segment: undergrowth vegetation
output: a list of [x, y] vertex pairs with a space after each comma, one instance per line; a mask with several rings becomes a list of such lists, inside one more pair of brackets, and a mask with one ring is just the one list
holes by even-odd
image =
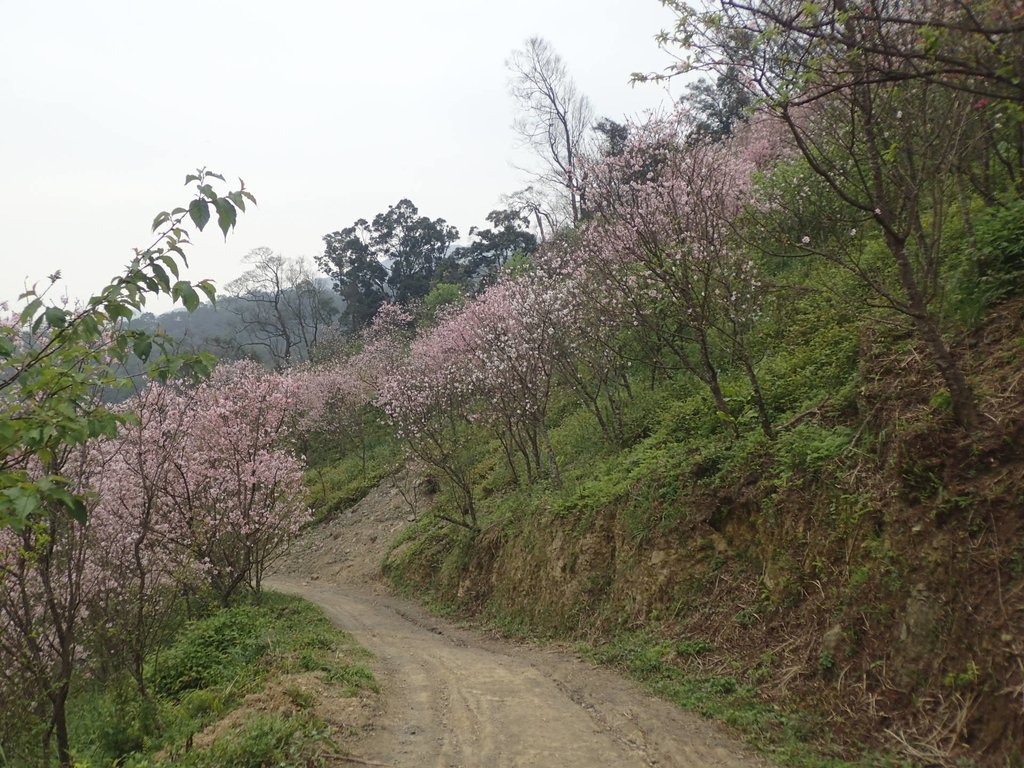
[[636, 631], [619, 634], [612, 641], [596, 646], [584, 643], [576, 647], [578, 652], [598, 663], [614, 665], [642, 682], [653, 692], [687, 709], [728, 724], [744, 735], [747, 741], [770, 755], [781, 764], [803, 768], [842, 768], [895, 767], [902, 764], [897, 759], [880, 755], [868, 755], [854, 761], [822, 755], [830, 749], [827, 720], [805, 712], [786, 711], [765, 701], [756, 684], [744, 681], [731, 674], [713, 674], [701, 671], [698, 659], [714, 649], [707, 641], [673, 641]]
[[365, 653], [344, 633], [334, 628], [319, 608], [299, 599], [268, 591], [258, 603], [242, 603], [185, 623], [166, 647], [156, 650], [146, 663], [147, 696], [140, 695], [132, 680], [119, 678], [90, 682], [71, 700], [72, 746], [77, 766], [188, 766], [196, 768], [220, 768], [224, 766], [309, 766], [326, 764], [328, 755], [339, 753], [338, 737], [360, 722], [342, 723], [325, 719], [316, 706], [322, 697], [358, 697], [377, 688]]

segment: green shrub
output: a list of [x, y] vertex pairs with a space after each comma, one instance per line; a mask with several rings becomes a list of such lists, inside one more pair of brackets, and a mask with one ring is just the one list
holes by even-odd
[[320, 745], [327, 741], [326, 730], [318, 720], [305, 715], [290, 717], [272, 713], [257, 713], [247, 718], [240, 727], [227, 730], [207, 747], [187, 753], [166, 764], [189, 768], [303, 768], [323, 764]]
[[950, 305], [962, 320], [969, 324], [976, 324], [987, 309], [1003, 300], [1024, 293], [1024, 199], [1014, 199], [1006, 204], [985, 208], [975, 221], [973, 236], [960, 235], [959, 247], [951, 246]]
[[776, 445], [776, 456], [779, 468], [784, 478], [797, 474], [807, 476], [817, 476], [828, 465], [835, 462], [849, 447], [852, 439], [853, 430], [847, 427], [828, 427], [813, 423], [804, 423], [779, 436]]
[[[334, 685], [338, 696], [378, 689], [370, 671], [360, 662], [369, 655], [333, 626], [321, 609], [298, 598], [267, 592], [258, 605], [239, 605], [182, 626], [173, 643], [150, 659], [147, 670], [150, 698], [143, 699], [129, 677], [78, 691], [69, 707], [73, 750], [79, 765], [100, 768], [116, 765], [131, 768], [179, 765], [207, 768], [233, 766], [317, 766], [328, 729], [309, 715], [259, 714], [224, 732], [211, 746], [191, 753], [186, 747], [195, 735], [241, 705], [247, 695], [262, 690], [270, 680], [299, 671], [317, 671], [324, 681]], [[316, 697], [285, 680], [284, 694], [302, 711], [311, 708]]]
[[165, 696], [174, 696], [190, 690], [206, 688], [229, 683], [266, 652], [269, 646], [263, 632], [264, 624], [260, 611], [252, 606], [238, 606], [221, 611], [206, 619], [191, 623], [171, 646], [159, 655], [157, 662], [148, 669], [150, 683], [156, 692]]
[[115, 764], [125, 756], [143, 749], [149, 739], [156, 735], [159, 729], [158, 703], [154, 700], [141, 698], [132, 679], [125, 679], [106, 686], [105, 695], [96, 697], [92, 706], [83, 710], [84, 720], [79, 726], [91, 732], [94, 759], [104, 764], [109, 763]]

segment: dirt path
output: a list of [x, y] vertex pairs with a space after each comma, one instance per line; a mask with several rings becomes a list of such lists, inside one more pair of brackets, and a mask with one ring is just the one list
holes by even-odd
[[305, 597], [321, 605], [331, 618], [377, 656], [384, 705], [373, 729], [350, 746], [362, 760], [402, 768], [623, 768], [658, 766], [666, 768], [751, 768], [768, 766], [712, 724], [649, 695], [614, 672], [594, 666], [567, 653], [507, 642], [433, 618], [416, 605], [393, 596], [372, 579], [391, 535], [405, 522], [407, 511], [396, 505], [394, 495], [383, 488], [326, 528], [312, 531], [268, 586]]

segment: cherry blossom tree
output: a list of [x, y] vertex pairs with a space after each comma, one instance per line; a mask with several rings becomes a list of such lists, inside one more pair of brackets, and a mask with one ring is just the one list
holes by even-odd
[[560, 361], [571, 354], [581, 334], [571, 284], [563, 279], [553, 279], [538, 269], [500, 281], [486, 291], [457, 316], [472, 344], [472, 368], [483, 389], [476, 419], [491, 426], [501, 441], [513, 473], [517, 474], [513, 454], [522, 461], [526, 482], [532, 482], [546, 469], [556, 482], [560, 482], [558, 462], [546, 429], [548, 408]]
[[613, 442], [623, 443], [626, 439], [623, 411], [624, 402], [633, 396], [629, 373], [631, 363], [624, 348], [634, 324], [618, 293], [607, 290], [607, 285], [599, 270], [592, 269], [581, 250], [586, 248], [587, 237], [553, 239], [540, 251], [536, 260], [537, 267], [549, 281], [557, 281], [561, 285], [563, 309], [563, 324], [558, 333], [554, 361], [559, 382], [573, 390], [595, 418], [605, 437]]
[[532, 482], [545, 472], [560, 483], [559, 465], [545, 427], [547, 412], [560, 356], [579, 334], [572, 331], [574, 319], [572, 295], [565, 281], [534, 271], [501, 280], [461, 308], [453, 310], [412, 342], [407, 358], [381, 389], [380, 402], [415, 456], [443, 471], [460, 498], [460, 519], [455, 521], [473, 528], [476, 523], [470, 458], [466, 450], [467, 436], [473, 428], [489, 428], [500, 440], [511, 472], [516, 481]]
[[173, 407], [189, 410], [191, 419], [172, 418], [172, 423], [188, 423], [188, 428], [174, 461], [173, 480], [164, 489], [169, 505], [169, 536], [180, 559], [193, 559], [225, 606], [239, 587], [246, 585], [259, 594], [265, 569], [282, 551], [285, 544], [310, 517], [303, 503], [302, 462], [286, 446], [292, 424], [290, 402], [297, 394], [296, 382], [285, 376], [271, 374], [249, 361], [218, 367], [209, 381], [178, 395]]
[[456, 497], [457, 517], [442, 513], [442, 519], [473, 530], [478, 527], [472, 474], [472, 458], [468, 453], [469, 444], [466, 435], [475, 417], [474, 406], [480, 395], [482, 382], [479, 373], [466, 366], [474, 352], [473, 341], [459, 321], [459, 314], [441, 319], [437, 325], [412, 341], [406, 359], [381, 382], [378, 402], [413, 455], [441, 472], [449, 482]]
[[[82, 623], [87, 599], [97, 590], [96, 574], [86, 567], [90, 540], [86, 528], [68, 516], [62, 504], [51, 503], [19, 529], [0, 528], [0, 648], [4, 662], [0, 667], [0, 687], [21, 696], [24, 709], [43, 723], [42, 754], [49, 754], [55, 745], [60, 766], [71, 766], [67, 706], [73, 679], [80, 659]], [[80, 493], [88, 481], [84, 446], [66, 450], [44, 467], [36, 463], [28, 468], [29, 475], [47, 491], [48, 475], [57, 475], [69, 481], [69, 492]]]
[[946, 387], [955, 419], [968, 432], [980, 422], [974, 393], [949, 344], [939, 301], [946, 250], [943, 246], [944, 221], [956, 202], [969, 219], [962, 183], [966, 178], [991, 205], [1004, 190], [1018, 197], [1024, 189], [1024, 135], [1021, 118], [1024, 29], [1017, 0], [938, 2], [934, 0], [874, 0], [857, 4], [835, 1], [804, 3], [794, 0], [716, 0], [692, 4], [669, 0], [678, 17], [674, 31], [661, 36], [665, 45], [679, 46], [680, 61], [673, 72], [698, 68], [722, 74], [734, 71], [759, 99], [763, 109], [788, 129], [803, 158], [840, 201], [880, 234], [891, 260], [893, 277], [877, 278], [852, 259], [835, 260], [858, 274], [887, 308], [903, 316], [927, 349]]
[[175, 557], [169, 543], [174, 533], [170, 527], [172, 509], [166, 492], [178, 482], [178, 471], [193, 412], [181, 406], [181, 396], [169, 386], [150, 385], [126, 405], [134, 416], [119, 430], [118, 437], [94, 442], [89, 459], [93, 468], [92, 501], [88, 526], [90, 543], [86, 565], [97, 575], [98, 587], [87, 603], [90, 647], [93, 665], [102, 676], [109, 676], [122, 669], [125, 661], [142, 697], [147, 695], [143, 666], [148, 653], [174, 629], [167, 623], [181, 584], [196, 585], [198, 575], [192, 562]]
[[292, 369], [286, 374], [295, 381], [296, 396], [292, 402], [295, 421], [295, 436], [304, 453], [316, 440], [327, 441], [336, 449], [358, 449], [364, 474], [366, 470], [367, 436], [373, 425], [380, 422], [381, 414], [376, 405], [377, 395], [383, 383], [398, 367], [404, 356], [414, 321], [410, 311], [396, 302], [382, 305], [369, 324], [354, 338], [350, 337], [334, 346], [333, 352], [313, 365]]
[[698, 378], [708, 389], [719, 413], [735, 427], [735, 414], [722, 389], [720, 372], [722, 353], [739, 362], [750, 383], [753, 403], [763, 431], [770, 437], [773, 433], [771, 418], [755, 369], [749, 336], [763, 292], [753, 259], [735, 233], [732, 222], [751, 200], [754, 174], [775, 162], [780, 154], [761, 120], [745, 123], [727, 142], [688, 141], [689, 121], [679, 115], [635, 125], [621, 154], [601, 159], [591, 171], [594, 204], [599, 216], [583, 233], [581, 246], [575, 249], [597, 297], [614, 315], [628, 314], [642, 348], [649, 347], [644, 361], [653, 366], [680, 367]]

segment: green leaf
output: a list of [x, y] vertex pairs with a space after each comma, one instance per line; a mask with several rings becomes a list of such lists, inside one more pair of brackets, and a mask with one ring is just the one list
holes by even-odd
[[235, 226], [237, 215], [236, 207], [228, 200], [224, 198], [219, 198], [214, 202], [218, 213], [218, 224], [226, 239], [228, 232]]
[[151, 266], [156, 279], [158, 282], [162, 291], [165, 292], [170, 292], [170, 279], [168, 274], [160, 264], [154, 262]]
[[165, 211], [160, 213], [154, 218], [151, 229], [154, 231], [158, 229], [161, 225], [165, 223], [170, 219], [170, 214]]
[[179, 276], [179, 269], [175, 260], [170, 255], [163, 255], [159, 258], [177, 280]]
[[87, 509], [82, 500], [63, 488], [58, 487], [50, 491], [47, 495], [49, 499], [63, 506], [71, 518], [82, 524], [86, 523], [87, 517]]
[[67, 324], [67, 312], [61, 308], [52, 306], [47, 308], [44, 314], [47, 325], [54, 329], [63, 329]]
[[3, 493], [5, 503], [1, 506], [8, 507], [9, 514], [13, 514], [15, 529], [20, 529], [23, 525], [39, 507], [39, 500], [35, 493], [26, 488], [19, 487], [7, 488]]
[[86, 506], [80, 498], [72, 496], [69, 503], [65, 505], [67, 511], [70, 517], [79, 523], [84, 524], [87, 522], [88, 514]]
[[192, 220], [198, 229], [202, 231], [210, 218], [209, 204], [206, 200], [196, 199], [189, 204], [189, 214]]
[[120, 319], [129, 319], [133, 316], [131, 310], [122, 302], [111, 301], [104, 305], [104, 309], [108, 317], [111, 321], [116, 321]]
[[152, 339], [148, 334], [138, 337], [133, 344], [133, 352], [141, 361], [147, 361], [152, 351], [153, 343]]
[[16, 421], [9, 419], [0, 419], [0, 450], [4, 450], [14, 443], [20, 433], [19, 425]]
[[228, 194], [228, 197], [237, 208], [243, 212], [245, 211], [245, 198], [241, 191], [233, 191]]
[[216, 304], [216, 287], [208, 280], [203, 280], [197, 283], [197, 287], [204, 292], [211, 304]]
[[176, 300], [180, 300], [185, 307], [190, 313], [198, 307], [200, 300], [198, 295], [190, 283], [186, 281], [178, 281], [172, 288], [172, 297]]
[[100, 335], [100, 329], [99, 322], [95, 313], [91, 312], [82, 316], [79, 325], [79, 330], [84, 338], [94, 338]]
[[23, 309], [20, 315], [20, 322], [23, 324], [31, 320], [42, 306], [43, 303], [41, 298], [36, 298]]

